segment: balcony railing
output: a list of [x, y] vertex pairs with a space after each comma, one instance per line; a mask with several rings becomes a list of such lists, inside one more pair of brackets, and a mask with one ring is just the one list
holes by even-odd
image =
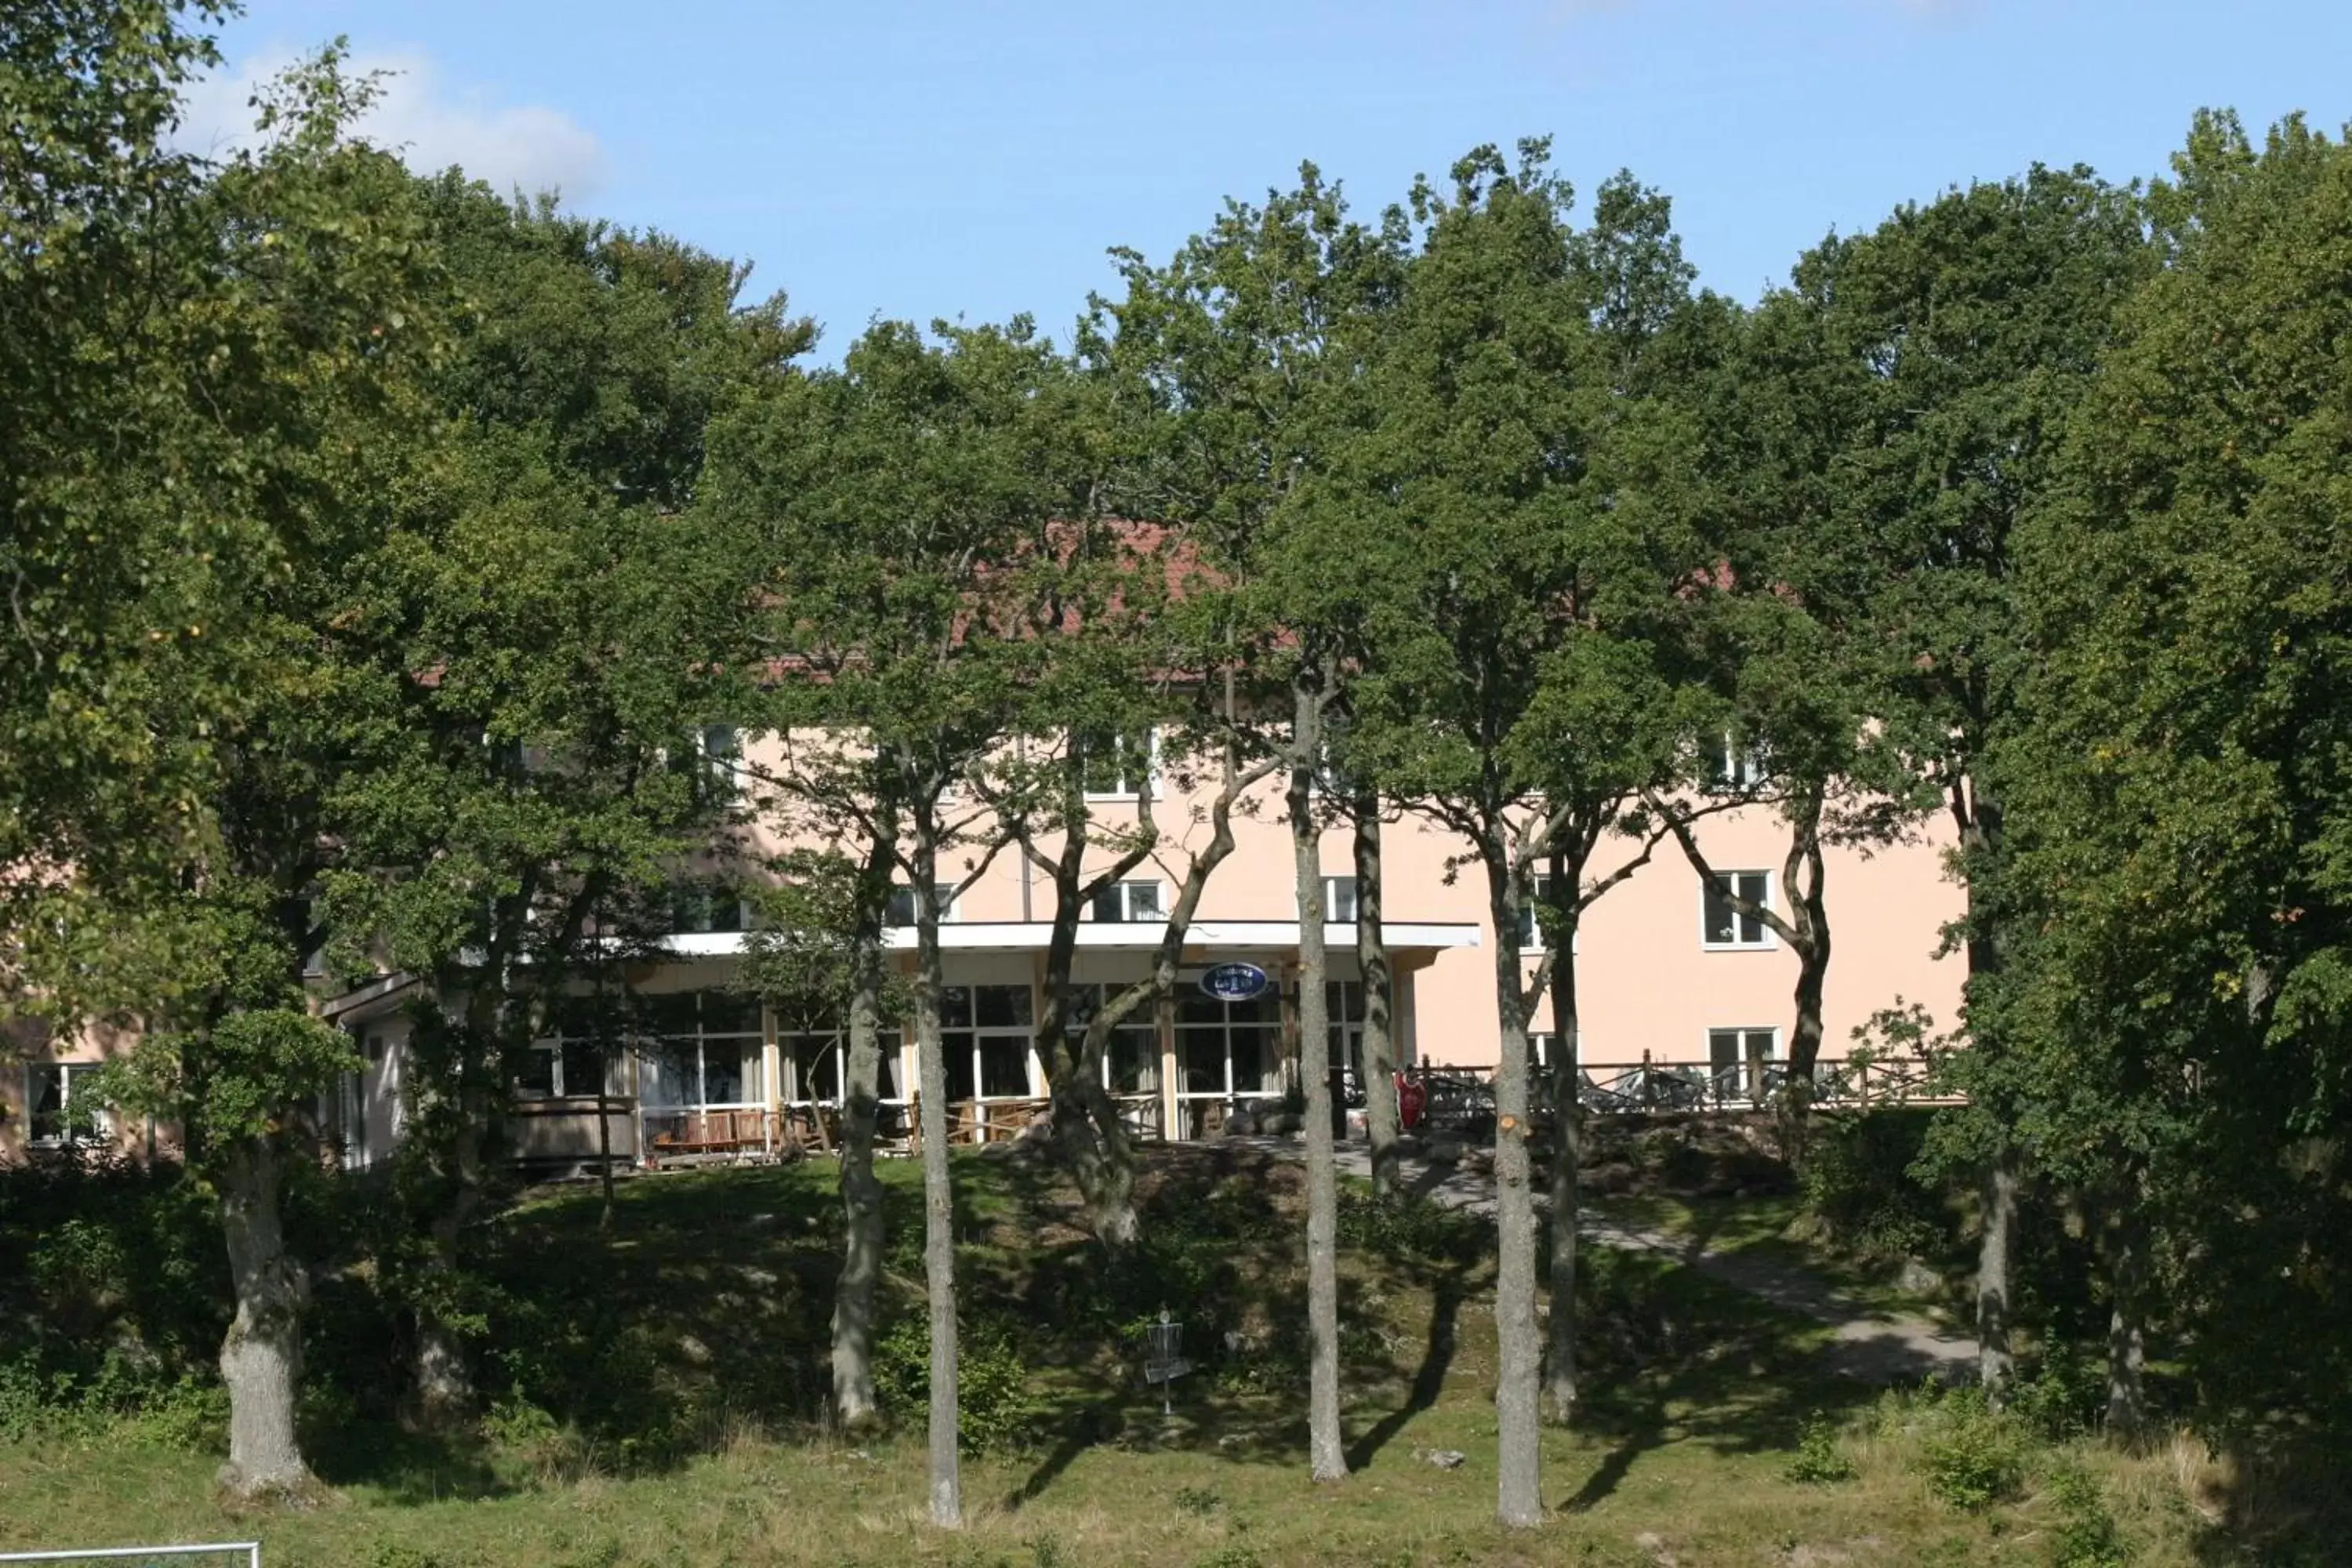
[[[1587, 1114], [1602, 1116], [1758, 1110], [1779, 1103], [1790, 1082], [1786, 1065], [1773, 1060], [1726, 1064], [1648, 1058], [1636, 1062], [1592, 1062], [1580, 1065], [1578, 1101]], [[1832, 1060], [1817, 1064], [1810, 1099], [1816, 1109], [1843, 1110], [1896, 1104], [1953, 1104], [1961, 1099], [1936, 1079], [1927, 1062], [1907, 1058]], [[1459, 1068], [1416, 1067], [1402, 1075], [1406, 1087], [1419, 1091], [1422, 1121], [1433, 1128], [1452, 1130], [1491, 1123], [1496, 1111], [1492, 1073]], [[1549, 1070], [1537, 1067], [1530, 1076], [1530, 1104], [1535, 1115], [1549, 1114], [1553, 1083]]]
[[762, 1109], [752, 1107], [709, 1107], [645, 1110], [641, 1113], [642, 1144], [647, 1161], [656, 1163], [682, 1161], [775, 1156], [782, 1145], [780, 1118]]

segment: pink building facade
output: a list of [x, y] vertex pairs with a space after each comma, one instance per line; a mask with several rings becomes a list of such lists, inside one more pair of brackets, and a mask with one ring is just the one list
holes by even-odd
[[[558, 1032], [521, 1068], [514, 1132], [519, 1154], [538, 1163], [652, 1157], [666, 1148], [771, 1149], [800, 1125], [818, 1128], [839, 1093], [841, 1039], [824, 1022], [783, 1017], [731, 987], [747, 937], [723, 910], [669, 938], [667, 959], [634, 972], [649, 1033], [620, 1060], [596, 1061]], [[1145, 1133], [1196, 1137], [1281, 1099], [1297, 1085], [1297, 920], [1291, 846], [1278, 787], [1262, 784], [1233, 819], [1238, 847], [1208, 881], [1172, 1005], [1139, 1013], [1115, 1037], [1106, 1076]], [[1797, 963], [1765, 929], [1716, 903], [1672, 839], [1587, 912], [1576, 952], [1581, 1059], [1595, 1074], [1645, 1060], [1716, 1066], [1785, 1056]], [[1495, 952], [1484, 875], [1456, 836], [1408, 812], [1384, 827], [1384, 929], [1395, 969], [1397, 1044], [1403, 1062], [1486, 1071], [1498, 1059]], [[1054, 894], [1050, 882], [1011, 849], [998, 854], [957, 894], [943, 927], [950, 1092], [986, 1137], [992, 1104], [1013, 1110], [1045, 1093], [1045, 1056], [1034, 1037]], [[1825, 1062], [1846, 1055], [1855, 1029], [1881, 1009], [1916, 1003], [1948, 1028], [1958, 1014], [1962, 961], [1938, 955], [1943, 929], [1962, 912], [1959, 891], [1945, 872], [1949, 829], [1936, 817], [1902, 843], [1828, 852], [1826, 900], [1835, 944], [1827, 984]], [[1152, 785], [1161, 844], [1082, 924], [1075, 980], [1114, 989], [1143, 978], [1194, 851], [1208, 837], [1206, 795]], [[388, 975], [321, 1004], [352, 1035], [360, 1066], [318, 1111], [354, 1169], [381, 1163], [407, 1121], [404, 1011], [418, 996], [407, 976]], [[0, 1160], [86, 1138], [121, 1144], [135, 1136], [74, 1096], [104, 1043], [27, 1038], [0, 1071]], [[1355, 952], [1352, 834], [1342, 826], [1322, 835], [1333, 1047], [1352, 1058], [1362, 1010]], [[1696, 837], [1717, 871], [1777, 906], [1787, 829], [1768, 805], [1703, 817]], [[1221, 1001], [1198, 984], [1208, 970], [1229, 963], [1265, 974], [1262, 995]], [[889, 1039], [883, 1099], [903, 1108], [916, 1078], [911, 1041]], [[753, 738], [744, 751], [749, 773], [775, 779], [790, 772], [781, 742]], [[1105, 824], [1131, 823], [1135, 796], [1109, 792], [1092, 803]], [[748, 834], [757, 850], [784, 847], [779, 825], [755, 819]], [[914, 931], [902, 922], [890, 932], [895, 963], [911, 970]], [[940, 875], [962, 880], [980, 851], [948, 855]], [[1544, 1002], [1530, 1021], [1543, 1050], [1551, 1021]], [[1606, 851], [1621, 864], [1642, 846], [1623, 839]]]

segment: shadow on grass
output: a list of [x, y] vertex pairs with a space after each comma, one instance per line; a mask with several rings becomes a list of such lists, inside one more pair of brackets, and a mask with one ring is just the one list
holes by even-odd
[[1468, 1290], [1469, 1268], [1459, 1263], [1431, 1279], [1432, 1307], [1423, 1355], [1400, 1405], [1359, 1436], [1346, 1453], [1350, 1469], [1363, 1469], [1413, 1418], [1434, 1406], [1441, 1395], [1457, 1348], [1459, 1316]]
[[391, 1424], [339, 1423], [305, 1433], [305, 1449], [320, 1479], [335, 1488], [362, 1487], [379, 1493], [385, 1502], [402, 1507], [453, 1500], [477, 1501], [509, 1496], [523, 1489], [499, 1474], [482, 1440], [469, 1435], [415, 1434]]
[[1671, 1445], [1695, 1444], [1717, 1453], [1744, 1455], [1796, 1450], [1806, 1420], [1817, 1411], [1837, 1415], [1871, 1403], [1879, 1391], [1870, 1384], [1835, 1375], [1820, 1360], [1826, 1332], [1818, 1325], [1658, 1256], [1601, 1254], [1593, 1289], [1580, 1294], [1580, 1346], [1592, 1345], [1577, 1425], [1582, 1432], [1614, 1439], [1600, 1461], [1559, 1506], [1571, 1513], [1593, 1509], [1615, 1492], [1642, 1458]]

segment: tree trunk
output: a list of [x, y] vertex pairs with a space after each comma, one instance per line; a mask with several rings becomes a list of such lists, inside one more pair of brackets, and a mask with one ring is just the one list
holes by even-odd
[[1508, 1527], [1530, 1527], [1541, 1522], [1539, 1428], [1540, 1341], [1535, 1322], [1535, 1217], [1528, 1138], [1528, 1088], [1527, 1039], [1517, 926], [1519, 906], [1519, 879], [1509, 863], [1510, 847], [1496, 836], [1480, 847], [1489, 879], [1490, 910], [1496, 934], [1496, 981], [1499, 1019], [1495, 1153], [1498, 1253], [1495, 1307], [1497, 1332], [1498, 1521]]
[[230, 1454], [219, 1479], [224, 1489], [243, 1499], [298, 1493], [316, 1484], [300, 1454], [294, 1423], [301, 1368], [301, 1319], [308, 1290], [301, 1267], [287, 1254], [279, 1211], [280, 1152], [266, 1140], [247, 1140], [224, 1152], [220, 1208], [236, 1306], [219, 1356], [220, 1370], [230, 1398]]
[[480, 1207], [483, 1124], [471, 1090], [461, 1089], [459, 1118], [449, 1132], [451, 1189], [446, 1203], [432, 1218], [416, 1318], [416, 1344], [413, 1367], [416, 1422], [425, 1431], [446, 1430], [457, 1426], [471, 1414], [475, 1394], [466, 1343], [445, 1310], [457, 1289], [462, 1268], [460, 1250], [464, 1232]]
[[2137, 1447], [2147, 1433], [2147, 1418], [2144, 1383], [2145, 1354], [2144, 1229], [2127, 1194], [2111, 1208], [2108, 1227], [2108, 1268], [2112, 1306], [2107, 1344], [2107, 1394], [2105, 1428], [2109, 1441], [2126, 1448]]
[[1393, 1031], [1393, 980], [1382, 924], [1382, 851], [1380, 805], [1376, 792], [1360, 789], [1351, 800], [1357, 900], [1357, 952], [1364, 1002], [1361, 1043], [1372, 1187], [1376, 1198], [1391, 1197], [1397, 1190], [1399, 1114], [1395, 1077], [1397, 1058]]
[[1342, 1480], [1348, 1473], [1340, 1420], [1336, 1263], [1337, 1194], [1330, 1083], [1324, 892], [1313, 787], [1319, 739], [1320, 695], [1302, 681], [1295, 686], [1294, 754], [1287, 797], [1293, 843], [1299, 933], [1299, 993], [1297, 1011], [1301, 1072], [1306, 1102], [1307, 1300], [1310, 1348], [1310, 1471], [1315, 1481]]
[[[1994, 1147], [1981, 1175], [1983, 1219], [1977, 1284], [1977, 1328], [1979, 1343], [1979, 1378], [1987, 1398], [1998, 1405], [2005, 1400], [2015, 1380], [2011, 1341], [2014, 1255], [2020, 1184], [2019, 1153], [2001, 1122], [2001, 1105], [1983, 1102], [1973, 1109], [1991, 1121]], [[1971, 774], [1954, 789], [1953, 803], [1959, 824], [1970, 921], [1966, 945], [1971, 1001], [1983, 982], [2000, 971], [2002, 953], [1997, 932], [1985, 921], [1980, 885], [2001, 845], [2003, 816], [2001, 808]], [[1973, 1032], [1970, 1048], [1999, 1058], [2000, 1043]]]
[[1825, 902], [1825, 861], [1819, 831], [1823, 801], [1820, 788], [1810, 792], [1793, 825], [1794, 840], [1782, 880], [1801, 941], [1795, 943], [1800, 968], [1794, 994], [1795, 1015], [1789, 1058], [1791, 1079], [1811, 1082], [1824, 1039], [1823, 996], [1832, 952], [1832, 936]]
[[1781, 1100], [1781, 1145], [1791, 1164], [1801, 1164], [1805, 1155], [1815, 1074], [1825, 1035], [1824, 991], [1833, 947], [1825, 899], [1825, 861], [1819, 830], [1827, 784], [1819, 783], [1806, 790], [1792, 818], [1792, 843], [1781, 879], [1799, 940], [1792, 943], [1800, 966], [1794, 991], [1794, 1020], [1789, 1052], [1789, 1069]]
[[1988, 1399], [1998, 1405], [2005, 1401], [2013, 1383], [2014, 1370], [2011, 1341], [2013, 1254], [2020, 1181], [2012, 1151], [2006, 1143], [1984, 1167], [1981, 1190], [1982, 1223], [1977, 1285], [1976, 1325], [1979, 1342], [1979, 1379]]
[[[436, 1308], [429, 1304], [419, 1307], [416, 1319], [417, 1342], [413, 1364], [417, 1426], [426, 1431], [445, 1431], [459, 1426], [470, 1412], [475, 1396], [465, 1346], [457, 1331]], [[425, 1266], [428, 1294], [438, 1294], [449, 1289], [456, 1268], [441, 1256], [444, 1244], [436, 1238], [445, 1226], [436, 1220], [435, 1255]]]
[[873, 1374], [874, 1310], [883, 1253], [883, 1198], [874, 1163], [879, 1085], [880, 1050], [878, 1005], [881, 963], [879, 900], [887, 898], [887, 876], [877, 889], [861, 887], [853, 942], [855, 974], [847, 1012], [847, 1052], [843, 1082], [839, 1183], [845, 1217], [844, 1258], [836, 1286], [832, 1323], [832, 1365], [835, 1415], [843, 1431], [857, 1432], [876, 1424], [879, 1415]]
[[1101, 1080], [1108, 1028], [1091, 1025], [1075, 1047], [1070, 1077], [1066, 1092], [1055, 1100], [1053, 1132], [1055, 1147], [1079, 1189], [1094, 1234], [1108, 1249], [1118, 1253], [1133, 1247], [1140, 1234], [1134, 1197], [1135, 1163], [1131, 1142], [1118, 1119], [1116, 1103]]
[[1073, 837], [1066, 846], [1066, 864], [1057, 867], [1055, 927], [1048, 946], [1038, 1027], [1041, 1057], [1047, 1066], [1052, 1145], [1055, 1156], [1078, 1188], [1097, 1239], [1112, 1251], [1123, 1251], [1138, 1239], [1139, 1229], [1134, 1200], [1134, 1155], [1115, 1103], [1103, 1083], [1108, 1029], [1090, 1024], [1074, 1035], [1069, 1026], [1069, 999], [1080, 894], [1077, 886], [1079, 841]]
[[919, 1059], [925, 1208], [925, 1257], [929, 1322], [929, 1512], [935, 1526], [961, 1528], [959, 1353], [953, 1200], [948, 1143], [947, 1076], [940, 1013], [942, 974], [937, 893], [937, 826], [927, 811], [917, 814], [912, 872], [918, 920], [918, 968], [912, 993]]
[[598, 1064], [600, 1077], [596, 1100], [601, 1205], [598, 1229], [610, 1231], [614, 1222], [616, 1194], [610, 1126], [612, 1109], [609, 1080], [611, 1057], [608, 1051], [600, 1049]]
[[[1079, 1190], [1097, 1239], [1114, 1253], [1130, 1247], [1140, 1233], [1133, 1195], [1135, 1176], [1133, 1147], [1103, 1080], [1110, 1029], [1093, 1021], [1074, 1034], [1069, 1026], [1076, 935], [1091, 894], [1111, 889], [1147, 858], [1153, 842], [1150, 779], [1139, 781], [1137, 837], [1118, 852], [1110, 865], [1088, 879], [1084, 866], [1092, 836], [1092, 816], [1086, 803], [1086, 757], [1075, 739], [1066, 755], [1061, 784], [1062, 844], [1050, 867], [1055, 902], [1046, 953], [1037, 1039], [1047, 1071], [1053, 1152]], [[1039, 859], [1024, 838], [1024, 855]]]
[[1555, 853], [1550, 868], [1556, 914], [1550, 990], [1554, 1047], [1551, 1066], [1552, 1144], [1550, 1154], [1550, 1210], [1549, 1306], [1544, 1383], [1553, 1422], [1565, 1426], [1572, 1421], [1579, 1389], [1575, 1350], [1581, 1115], [1575, 945], [1581, 868]]

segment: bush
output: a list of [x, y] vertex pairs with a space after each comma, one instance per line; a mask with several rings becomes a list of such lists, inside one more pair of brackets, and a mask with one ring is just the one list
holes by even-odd
[[2053, 1473], [2046, 1494], [2057, 1517], [2050, 1535], [2050, 1562], [2053, 1568], [2125, 1568], [2130, 1560], [2115, 1520], [2106, 1507], [2098, 1484], [2079, 1464], [2068, 1463]]
[[1493, 1247], [1493, 1221], [1421, 1197], [1396, 1195], [1382, 1199], [1352, 1185], [1340, 1188], [1337, 1231], [1339, 1245], [1385, 1258], [1465, 1263], [1475, 1260]]
[[[965, 1326], [960, 1335], [958, 1366], [959, 1437], [965, 1449], [981, 1452], [1017, 1447], [1032, 1438], [1043, 1409], [1029, 1391], [1026, 1371], [1008, 1332], [999, 1324], [982, 1322]], [[929, 1394], [929, 1335], [927, 1319], [910, 1314], [898, 1320], [875, 1346], [874, 1374], [877, 1396], [892, 1420], [909, 1426], [926, 1418]]]
[[158, 1367], [110, 1352], [94, 1374], [86, 1376], [70, 1370], [44, 1370], [37, 1355], [28, 1354], [0, 1365], [0, 1442], [43, 1438], [86, 1441], [110, 1433], [124, 1440], [192, 1452], [209, 1452], [225, 1447], [228, 1398], [222, 1385], [186, 1373], [168, 1378]]
[[1975, 1511], [2016, 1496], [2023, 1479], [2027, 1444], [2025, 1428], [2015, 1417], [1989, 1406], [1980, 1390], [1970, 1388], [1946, 1394], [1935, 1403], [1920, 1457], [1930, 1491], [1952, 1507]]
[[1950, 1248], [1955, 1239], [1951, 1216], [1937, 1191], [1914, 1173], [1925, 1147], [1930, 1113], [1914, 1110], [1882, 1109], [1850, 1117], [1818, 1118], [1799, 1184], [1805, 1212], [1827, 1231], [1833, 1245], [1863, 1259], [1890, 1263], [1916, 1256], [1935, 1256]]
[[1263, 1568], [1263, 1559], [1253, 1550], [1241, 1544], [1229, 1544], [1219, 1548], [1196, 1560], [1193, 1568]]
[[1815, 1409], [1809, 1416], [1802, 1426], [1798, 1451], [1785, 1472], [1790, 1480], [1802, 1484], [1827, 1484], [1851, 1479], [1855, 1472], [1853, 1463], [1838, 1449], [1836, 1426], [1823, 1412]]
[[2009, 1409], [2042, 1437], [2060, 1443], [2095, 1429], [2102, 1415], [2106, 1394], [2105, 1363], [2078, 1346], [2063, 1342], [2053, 1344], [2028, 1375], [2017, 1381], [2008, 1403]]
[[1197, 1518], [1206, 1518], [1212, 1516], [1226, 1506], [1222, 1495], [1213, 1489], [1184, 1486], [1179, 1488], [1173, 1496], [1178, 1511]]
[[520, 1397], [509, 1396], [495, 1403], [482, 1420], [483, 1434], [495, 1448], [530, 1469], [542, 1482], [576, 1479], [586, 1468], [585, 1446], [548, 1411]]

